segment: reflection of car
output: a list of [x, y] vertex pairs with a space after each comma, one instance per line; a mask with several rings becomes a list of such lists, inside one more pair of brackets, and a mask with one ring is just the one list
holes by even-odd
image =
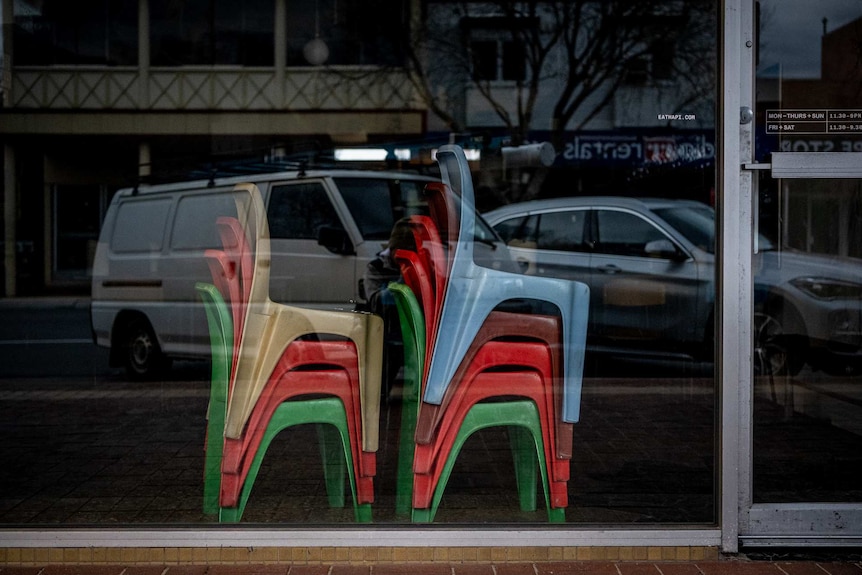
[[[158, 371], [170, 357], [206, 357], [211, 353], [205, 315], [194, 286], [197, 281], [212, 282], [204, 251], [222, 248], [215, 221], [221, 216], [238, 216], [231, 190], [236, 183], [255, 183], [266, 202], [272, 249], [270, 295], [275, 301], [313, 307], [348, 307], [365, 300], [361, 282], [367, 264], [385, 246], [395, 222], [401, 217], [428, 212], [422, 189], [433, 179], [415, 175], [384, 172], [333, 170], [310, 170], [171, 184], [122, 190], [116, 194], [106, 215], [96, 253], [92, 284], [92, 324], [96, 343], [111, 348], [111, 365], [124, 365], [132, 375], [145, 376]], [[477, 257], [498, 259], [506, 250], [485, 223], [477, 229]]]
[[[509, 246], [511, 253], [528, 273], [575, 279], [590, 285], [589, 345], [591, 350], [666, 355], [670, 353], [709, 359], [713, 351], [715, 295], [715, 226], [713, 209], [699, 202], [615, 197], [582, 197], [535, 201], [508, 205], [484, 215]], [[761, 237], [759, 254], [755, 258], [755, 347], [759, 368], [777, 372], [797, 372], [807, 361], [815, 367], [838, 372], [857, 367], [862, 357], [860, 319], [862, 304], [862, 263], [817, 255], [775, 250]]]

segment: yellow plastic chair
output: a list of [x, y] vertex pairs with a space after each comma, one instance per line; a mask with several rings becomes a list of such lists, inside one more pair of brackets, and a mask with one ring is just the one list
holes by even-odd
[[240, 342], [235, 380], [228, 406], [225, 427], [225, 437], [235, 439], [241, 437], [254, 406], [280, 357], [290, 343], [301, 336], [315, 334], [331, 334], [351, 339], [355, 343], [359, 357], [360, 398], [362, 413], [362, 450], [368, 452], [377, 452], [379, 438], [379, 401], [382, 376], [383, 324], [382, 318], [371, 314], [349, 311], [331, 311], [300, 308], [276, 303], [269, 298], [269, 273], [271, 261], [269, 234], [265, 210], [259, 190], [252, 184], [242, 184], [235, 187], [235, 194], [248, 194], [248, 202], [237, 200], [238, 207], [247, 206], [246, 220], [240, 220], [251, 243], [254, 256], [254, 273]]

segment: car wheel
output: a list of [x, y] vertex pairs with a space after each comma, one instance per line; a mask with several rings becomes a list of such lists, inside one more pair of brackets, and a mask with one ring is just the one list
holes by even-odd
[[804, 365], [804, 345], [800, 344], [799, 337], [787, 333], [779, 313], [763, 312], [754, 312], [754, 370], [757, 375], [796, 375]]
[[148, 322], [143, 319], [136, 319], [129, 324], [126, 330], [124, 364], [127, 372], [130, 377], [137, 380], [150, 379], [164, 372], [168, 364], [160, 349], [158, 342], [152, 329]]

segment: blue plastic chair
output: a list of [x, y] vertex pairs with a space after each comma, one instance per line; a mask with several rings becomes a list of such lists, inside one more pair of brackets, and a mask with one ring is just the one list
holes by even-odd
[[[476, 214], [472, 180], [464, 151], [458, 146], [448, 145], [440, 148], [437, 153], [443, 181], [449, 189], [460, 197], [460, 224], [451, 262], [442, 311], [437, 332], [447, 336], [435, 338], [423, 401], [438, 405], [442, 402], [445, 392], [457, 369], [489, 313], [502, 302], [513, 299], [545, 300], [556, 305], [562, 315], [564, 355], [563, 421], [576, 423], [579, 418], [589, 301], [589, 287], [583, 283], [561, 279], [523, 275], [477, 266], [473, 258], [473, 244]], [[450, 213], [457, 208], [450, 204]]]

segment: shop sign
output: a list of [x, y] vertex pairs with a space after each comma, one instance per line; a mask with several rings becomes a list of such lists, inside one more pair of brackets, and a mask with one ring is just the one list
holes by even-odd
[[561, 157], [564, 164], [617, 164], [629, 166], [640, 166], [678, 164], [687, 164], [697, 162], [712, 161], [715, 156], [715, 147], [712, 132], [658, 135], [642, 134], [623, 134], [607, 132], [605, 133], [579, 133], [570, 137], [562, 151]]

